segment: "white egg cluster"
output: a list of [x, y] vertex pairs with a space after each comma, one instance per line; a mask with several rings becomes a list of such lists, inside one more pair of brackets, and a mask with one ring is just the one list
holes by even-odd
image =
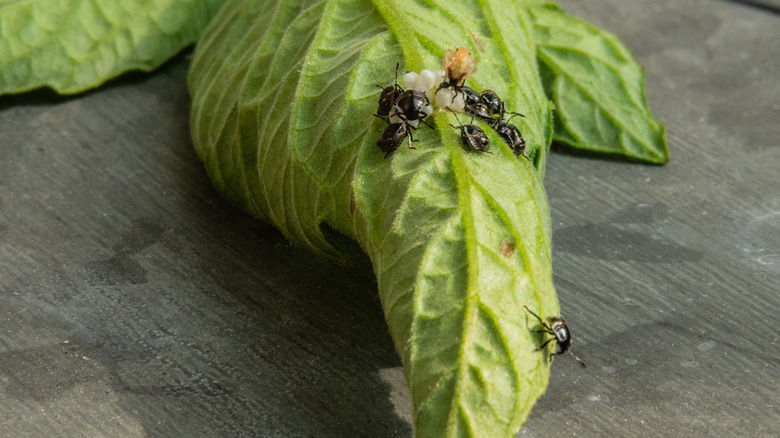
[[430, 93], [432, 89], [443, 81], [443, 71], [437, 72], [432, 72], [434, 71], [424, 69], [419, 74], [415, 72], [408, 72], [403, 75], [402, 80], [406, 89], [413, 89], [419, 91], [425, 92], [431, 101], [432, 99]]
[[446, 108], [456, 112], [465, 112], [465, 103], [463, 93], [457, 93], [455, 88], [449, 87], [447, 88], [440, 88], [436, 93], [434, 101], [437, 106], [441, 108]]

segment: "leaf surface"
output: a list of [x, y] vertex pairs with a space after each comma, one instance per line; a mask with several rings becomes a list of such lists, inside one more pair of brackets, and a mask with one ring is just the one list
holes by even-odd
[[566, 13], [552, 2], [533, 2], [529, 9], [537, 42], [537, 53], [545, 89], [555, 105], [555, 140], [573, 148], [589, 152], [612, 154], [652, 163], [666, 163], [669, 158], [664, 126], [653, 117], [646, 98], [644, 72], [617, 37]]
[[[558, 315], [558, 302], [552, 285], [549, 212], [541, 179], [552, 134], [551, 109], [537, 74], [530, 22], [525, 10], [513, 1], [446, 2], [380, 1], [354, 0], [265, 2], [258, 0], [229, 0], [197, 46], [189, 81], [193, 102], [191, 127], [196, 148], [217, 188], [228, 198], [256, 216], [275, 224], [290, 240], [329, 254], [334, 250], [325, 228], [334, 229], [357, 240], [371, 259], [378, 280], [380, 296], [392, 337], [403, 362], [413, 398], [416, 436], [513, 436], [548, 383], [549, 369], [546, 355], [535, 350], [539, 340], [533, 331], [536, 324], [522, 308], [525, 304], [547, 315]], [[514, 119], [527, 140], [529, 159], [514, 156], [503, 141], [484, 124], [492, 145], [491, 154], [470, 154], [462, 149], [454, 115], [441, 111], [428, 119], [435, 129], [424, 127], [414, 132], [416, 150], [403, 146], [387, 159], [375, 144], [387, 124], [374, 117], [380, 88], [392, 83], [396, 63], [401, 62], [401, 70], [440, 69], [445, 50], [461, 46], [469, 48], [479, 61], [479, 70], [468, 82], [476, 90], [491, 88], [507, 100], [510, 109], [527, 115]]]
[[0, 94], [16, 93], [47, 86], [62, 94], [72, 94], [94, 87], [129, 70], [152, 70], [195, 41], [222, 4], [222, 0], [8, 0], [0, 3]]

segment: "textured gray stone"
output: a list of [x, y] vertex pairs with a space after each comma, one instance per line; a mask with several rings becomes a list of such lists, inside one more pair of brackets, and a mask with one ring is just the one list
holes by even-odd
[[[369, 263], [361, 256], [345, 267], [288, 245], [277, 231], [244, 215], [218, 197], [191, 147], [188, 130], [187, 58], [183, 55], [151, 75], [132, 74], [88, 94], [64, 99], [43, 91], [0, 99], [0, 435], [21, 436], [410, 436], [410, 401], [383, 317]], [[698, 0], [566, 0], [566, 9], [621, 36], [647, 70], [648, 96], [655, 114], [667, 124], [671, 163], [658, 167], [558, 153], [551, 156], [545, 182], [552, 207], [555, 279], [565, 316], [574, 336], [573, 349], [589, 366], [583, 370], [566, 355], [555, 359], [550, 389], [533, 410], [521, 436], [768, 436], [776, 433], [780, 418], [780, 348], [777, 332], [780, 284], [780, 44], [780, 18], [766, 11], [729, 2]]]

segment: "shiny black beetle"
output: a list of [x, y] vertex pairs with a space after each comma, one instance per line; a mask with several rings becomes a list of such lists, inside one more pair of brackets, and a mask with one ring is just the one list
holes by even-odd
[[522, 155], [527, 158], [525, 154], [526, 143], [520, 131], [515, 125], [501, 121], [498, 121], [495, 125], [491, 125], [499, 135], [507, 144], [516, 156]]
[[399, 63], [397, 63], [395, 73], [395, 81], [393, 85], [385, 87], [384, 88], [380, 85], [376, 86], [382, 89], [378, 103], [378, 107], [376, 115], [381, 116], [388, 116], [393, 108], [398, 99], [404, 91], [398, 84], [397, 80], [398, 78], [398, 73]]
[[459, 126], [457, 126], [450, 124], [452, 127], [460, 130], [462, 144], [468, 151], [483, 152], [488, 152], [490, 144], [488, 138], [482, 129], [473, 124], [463, 125], [457, 116], [453, 110], [454, 113]]
[[470, 106], [478, 103], [480, 99], [480, 95], [473, 89], [467, 86], [461, 86], [454, 89], [463, 95], [465, 107], [467, 108]]
[[386, 158], [398, 149], [407, 137], [409, 138], [409, 149], [415, 149], [412, 145], [413, 137], [410, 129], [406, 123], [391, 123], [383, 132], [381, 138], [377, 141], [377, 145], [385, 154], [385, 158]]
[[465, 105], [465, 112], [474, 116], [484, 121], [493, 128], [499, 121], [499, 120], [491, 115], [486, 105], [478, 101], [477, 102]]
[[506, 113], [515, 116], [525, 117], [523, 114], [515, 112], [506, 111], [505, 104], [494, 91], [488, 89], [483, 91], [479, 95], [480, 103], [484, 104], [489, 114], [496, 118], [498, 122], [502, 122]]
[[582, 367], [586, 367], [585, 363], [578, 357], [568, 350], [571, 344], [571, 335], [569, 330], [564, 321], [561, 317], [548, 317], [546, 322], [538, 315], [532, 311], [526, 306], [524, 306], [528, 312], [538, 320], [542, 327], [542, 329], [535, 331], [538, 333], [545, 333], [555, 336], [546, 340], [537, 350], [542, 350], [551, 342], [556, 341], [556, 350], [548, 356], [552, 361], [552, 357], [567, 352], [573, 356]]
[[433, 112], [432, 107], [428, 98], [424, 92], [412, 89], [409, 89], [402, 92], [398, 98], [389, 114], [391, 123], [398, 123], [399, 120], [413, 128], [417, 127], [419, 121], [425, 121], [423, 120]]
[[464, 110], [468, 113], [482, 120], [499, 132], [502, 137], [510, 146], [517, 156], [524, 151], [525, 143], [517, 128], [513, 125], [506, 123], [504, 119], [506, 114], [510, 114], [511, 117], [518, 116], [525, 117], [522, 113], [506, 111], [505, 104], [493, 90], [485, 90], [480, 93], [467, 99]]

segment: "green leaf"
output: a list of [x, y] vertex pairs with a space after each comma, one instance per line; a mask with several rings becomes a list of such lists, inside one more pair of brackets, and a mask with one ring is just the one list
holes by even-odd
[[222, 0], [7, 0], [0, 3], [0, 94], [16, 93], [47, 86], [62, 94], [76, 93], [94, 87], [129, 70], [152, 70], [195, 41], [222, 4]]
[[[551, 109], [537, 74], [530, 19], [515, 1], [428, 2], [351, 0], [266, 2], [259, 0], [230, 0], [208, 28], [196, 49], [189, 80], [193, 103], [191, 126], [195, 146], [217, 188], [230, 200], [278, 227], [290, 240], [329, 254], [334, 250], [324, 229], [334, 229], [357, 240], [372, 260], [386, 317], [409, 382], [415, 411], [416, 436], [514, 436], [537, 398], [544, 392], [550, 374], [546, 354], [537, 351], [536, 322], [522, 309], [525, 304], [546, 316], [558, 314], [558, 302], [552, 285], [549, 212], [541, 180], [552, 135]], [[530, 159], [514, 156], [503, 141], [483, 124], [492, 144], [491, 154], [470, 154], [462, 149], [454, 115], [441, 111], [428, 118], [434, 129], [423, 126], [415, 132], [415, 150], [403, 146], [386, 160], [376, 143], [387, 123], [371, 116], [376, 111], [380, 85], [391, 85], [397, 61], [403, 70], [440, 69], [445, 50], [465, 46], [478, 58], [479, 70], [468, 82], [476, 90], [491, 88], [507, 100], [510, 109], [527, 115], [514, 119], [527, 141]]]
[[556, 109], [555, 140], [579, 150], [618, 155], [653, 163], [665, 163], [669, 159], [664, 126], [652, 116], [645, 94], [645, 80], [643, 71], [617, 37], [566, 13], [554, 3], [536, 2], [529, 10], [533, 19], [538, 58], [545, 88]]

